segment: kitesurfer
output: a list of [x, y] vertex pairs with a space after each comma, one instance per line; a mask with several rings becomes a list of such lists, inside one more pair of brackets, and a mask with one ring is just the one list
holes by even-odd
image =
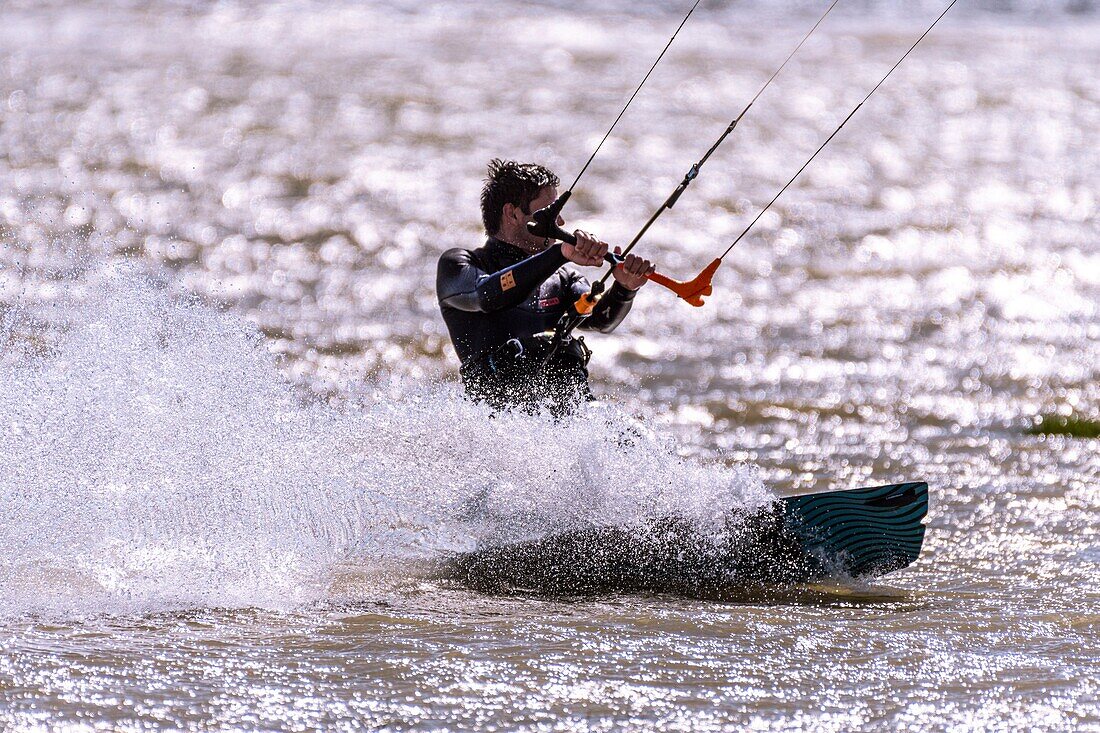
[[[559, 178], [541, 165], [493, 159], [481, 195], [482, 218], [488, 238], [483, 246], [472, 250], [457, 248], [445, 252], [438, 262], [436, 294], [452, 341], [461, 362], [460, 372], [467, 394], [500, 410], [511, 406], [546, 407], [559, 414], [592, 397], [586, 368], [591, 354], [581, 338], [568, 338], [555, 344], [554, 327], [580, 296], [590, 291], [590, 282], [566, 264], [589, 267], [602, 266], [609, 245], [589, 233], [576, 231], [576, 244], [558, 243], [531, 234], [526, 227], [532, 213], [550, 204], [558, 195]], [[655, 269], [649, 261], [630, 254], [614, 272], [614, 283], [578, 328], [609, 333], [625, 319], [637, 291]]]

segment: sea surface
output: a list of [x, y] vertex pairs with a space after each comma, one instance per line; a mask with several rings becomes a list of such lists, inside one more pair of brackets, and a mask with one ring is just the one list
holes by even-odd
[[[598, 403], [564, 423], [543, 416], [497, 415], [460, 399], [453, 354], [433, 297], [435, 261], [442, 250], [481, 242], [478, 196], [486, 161], [500, 155], [551, 165], [568, 185], [671, 33], [688, 3], [0, 2], [0, 730], [909, 731], [1100, 731], [1100, 442], [1027, 433], [1041, 414], [1100, 418], [1100, 23], [1092, 3], [959, 3], [727, 258], [706, 307], [695, 309], [650, 284], [616, 333], [589, 337]], [[786, 494], [906, 481], [927, 480], [932, 499], [925, 550], [916, 565], [890, 576], [732, 594], [728, 597], [483, 595], [462, 588], [440, 570], [456, 551], [593, 524], [623, 526], [674, 513], [706, 530], [731, 512]], [[686, 195], [638, 247], [671, 277], [690, 278], [726, 247], [942, 9], [937, 3], [842, 3], [755, 104]], [[773, 72], [827, 3], [706, 3], [692, 19], [578, 186], [566, 217], [614, 243], [625, 242]]]

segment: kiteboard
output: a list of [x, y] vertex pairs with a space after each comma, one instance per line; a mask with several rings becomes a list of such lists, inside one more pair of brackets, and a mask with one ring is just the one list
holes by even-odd
[[917, 559], [922, 548], [928, 504], [928, 485], [923, 481], [787, 497], [761, 508], [732, 513], [717, 530], [675, 517], [665, 517], [632, 527], [587, 526], [542, 538], [505, 545], [486, 546], [454, 556], [447, 564], [447, 575], [467, 586], [485, 592], [531, 592], [555, 595], [630, 592], [673, 593], [700, 596], [719, 595], [730, 589], [879, 576], [907, 567]]

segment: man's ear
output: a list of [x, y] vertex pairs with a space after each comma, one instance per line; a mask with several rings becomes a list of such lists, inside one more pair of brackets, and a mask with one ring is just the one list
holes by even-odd
[[502, 222], [509, 220], [514, 216], [515, 206], [509, 203], [505, 203], [502, 208]]

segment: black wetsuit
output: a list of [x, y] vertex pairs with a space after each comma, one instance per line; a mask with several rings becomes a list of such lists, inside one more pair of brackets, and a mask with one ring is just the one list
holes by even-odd
[[[453, 344], [462, 364], [461, 374], [468, 394], [498, 407], [545, 404], [559, 412], [591, 397], [588, 386], [588, 352], [581, 339], [569, 340], [544, 364], [550, 340], [541, 334], [551, 331], [576, 299], [591, 288], [588, 280], [564, 266], [567, 261], [557, 244], [534, 256], [491, 236], [478, 250], [451, 249], [440, 257], [437, 274], [437, 297]], [[607, 292], [589, 317], [580, 324], [580, 329], [610, 332], [626, 317], [635, 293], [615, 283]]]

